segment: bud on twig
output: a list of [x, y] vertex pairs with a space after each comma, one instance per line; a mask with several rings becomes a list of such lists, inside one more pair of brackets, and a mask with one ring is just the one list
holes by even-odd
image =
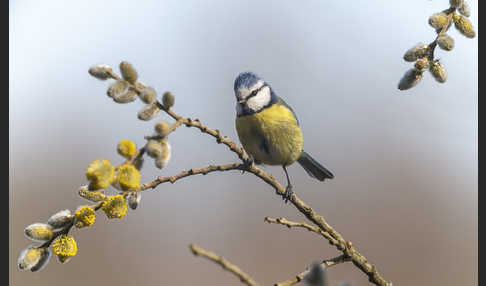
[[133, 84], [137, 81], [138, 75], [136, 71], [131, 64], [125, 61], [122, 61], [119, 66], [121, 74], [124, 80], [128, 81], [129, 83]]
[[437, 38], [437, 43], [439, 47], [447, 51], [449, 51], [453, 49], [454, 47], [454, 42], [453, 38], [446, 34], [443, 34]]
[[415, 86], [419, 83], [423, 76], [423, 72], [421, 72], [414, 68], [412, 68], [407, 71], [401, 79], [398, 85], [398, 89], [400, 90], [404, 90], [409, 89]]
[[425, 57], [428, 51], [428, 46], [421, 42], [411, 48], [405, 53], [404, 58], [405, 61], [413, 62], [420, 58]]
[[146, 105], [142, 110], [140, 110], [138, 114], [138, 118], [141, 120], [147, 121], [152, 119], [156, 116], [157, 116], [160, 111], [159, 107], [154, 103]]
[[88, 73], [89, 71], [89, 74], [96, 78], [101, 80], [105, 80], [112, 77], [111, 76], [110, 73], [112, 72], [112, 68], [109, 66], [105, 64], [101, 64], [89, 68]]
[[445, 69], [443, 65], [439, 61], [435, 60], [430, 63], [430, 68], [429, 70], [433, 76], [438, 82], [443, 83], [445, 82], [447, 78], [447, 74]]
[[166, 109], [170, 109], [174, 104], [175, 103], [175, 99], [171, 92], [168, 91], [163, 94], [163, 96], [162, 101], [163, 105]]

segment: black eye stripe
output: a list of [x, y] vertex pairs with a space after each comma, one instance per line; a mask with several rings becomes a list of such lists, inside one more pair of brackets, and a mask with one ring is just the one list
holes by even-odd
[[257, 89], [253, 91], [252, 92], [246, 99], [247, 100], [252, 97], [256, 96], [260, 90], [261, 90], [265, 87], [268, 86], [265, 82], [262, 86]]

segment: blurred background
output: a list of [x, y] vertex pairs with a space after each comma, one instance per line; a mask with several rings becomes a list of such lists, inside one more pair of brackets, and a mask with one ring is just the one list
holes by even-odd
[[[10, 1], [9, 60], [9, 103], [10, 285], [242, 285], [240, 281], [217, 265], [192, 255], [187, 247], [192, 242], [227, 258], [265, 286], [293, 277], [313, 262], [341, 254], [319, 236], [308, 231], [263, 223], [265, 215], [299, 221], [306, 220], [292, 205], [285, 205], [271, 188], [253, 175], [230, 172], [196, 176], [143, 193], [140, 207], [121, 220], [109, 220], [100, 212], [93, 227], [72, 231], [79, 248], [77, 256], [63, 266], [54, 259], [39, 273], [21, 272], [16, 265], [19, 253], [31, 243], [22, 232], [31, 223], [44, 222], [57, 211], [89, 203], [77, 195], [78, 186], [86, 184], [85, 169], [94, 159], [105, 158], [118, 165], [123, 160], [115, 151], [119, 139], [131, 139], [141, 146], [157, 120], [141, 122], [136, 114], [144, 105], [140, 100], [124, 105], [115, 103], [105, 95], [109, 84], [89, 76], [88, 67], [102, 62], [118, 70], [119, 61], [126, 60], [134, 65], [142, 81], [154, 87], [161, 94], [169, 89], [176, 96], [175, 112], [198, 119], [236, 141], [233, 81], [240, 71], [252, 70], [264, 78], [297, 112], [304, 134], [306, 150], [335, 174], [335, 179], [324, 183], [311, 179], [297, 163], [289, 168], [295, 191], [363, 254], [393, 285], [477, 285], [478, 97], [478, 40], [466, 38], [452, 27], [449, 33], [455, 40], [455, 48], [449, 52], [436, 50], [449, 75], [446, 84], [437, 83], [427, 71], [420, 85], [404, 92], [397, 89], [398, 80], [413, 65], [401, 59], [405, 51], [420, 41], [431, 42], [435, 36], [427, 17], [448, 7], [448, 1], [325, 1], [319, 0], [226, 1], [154, 1], [93, 1], [28, 0]], [[142, 172], [142, 182], [190, 168], [237, 161], [237, 156], [197, 130], [182, 127], [170, 136], [173, 160], [161, 171], [147, 158]], [[330, 282], [349, 281], [353, 286], [369, 285], [366, 276], [349, 262], [329, 269]], [[468, 1], [472, 11], [470, 19], [478, 32], [477, 1]], [[285, 183], [284, 172], [278, 167], [263, 168]], [[162, 112], [158, 119], [172, 121]]]

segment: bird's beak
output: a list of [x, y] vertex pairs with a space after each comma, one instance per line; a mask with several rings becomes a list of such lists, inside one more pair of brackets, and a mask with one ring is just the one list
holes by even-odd
[[237, 101], [239, 104], [243, 104], [245, 101], [246, 100], [242, 99]]

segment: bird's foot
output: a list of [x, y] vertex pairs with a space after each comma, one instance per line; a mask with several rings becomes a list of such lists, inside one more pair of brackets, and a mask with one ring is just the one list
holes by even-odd
[[289, 200], [290, 200], [293, 193], [294, 193], [293, 190], [293, 186], [290, 184], [288, 184], [286, 188], [286, 192], [283, 195], [283, 201], [284, 199], [286, 204]]
[[252, 156], [248, 154], [247, 155], [247, 159], [244, 159], [243, 161], [243, 165], [242, 174], [246, 173], [245, 172], [245, 170], [247, 170], [254, 164], [254, 160]]

